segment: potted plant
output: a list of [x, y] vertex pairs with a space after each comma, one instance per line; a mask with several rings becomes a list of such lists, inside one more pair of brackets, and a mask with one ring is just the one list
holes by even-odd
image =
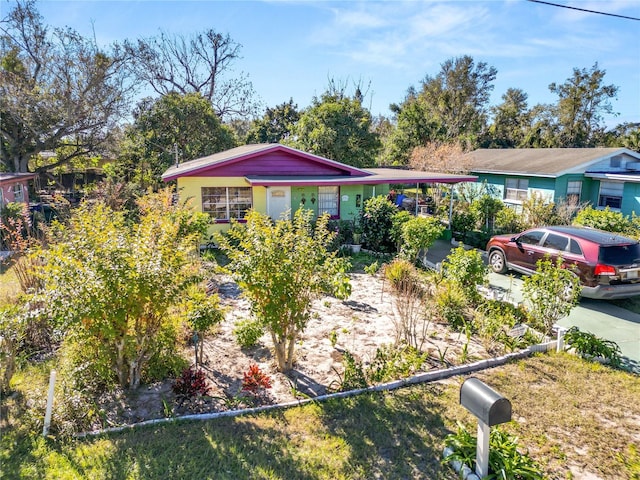
[[352, 237], [351, 249], [354, 254], [360, 251], [361, 247], [362, 229], [358, 223], [354, 222]]

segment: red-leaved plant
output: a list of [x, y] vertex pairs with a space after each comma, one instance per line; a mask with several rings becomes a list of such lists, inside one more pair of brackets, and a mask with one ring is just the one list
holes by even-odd
[[272, 387], [270, 378], [266, 373], [262, 372], [257, 364], [251, 364], [247, 372], [244, 373], [242, 385], [242, 391], [250, 393], [254, 395], [259, 395]]
[[178, 395], [183, 395], [187, 397], [193, 397], [199, 395], [203, 396], [209, 394], [210, 387], [207, 383], [205, 373], [202, 369], [198, 369], [193, 366], [191, 366], [183, 370], [182, 375], [177, 379], [173, 386], [173, 391]]

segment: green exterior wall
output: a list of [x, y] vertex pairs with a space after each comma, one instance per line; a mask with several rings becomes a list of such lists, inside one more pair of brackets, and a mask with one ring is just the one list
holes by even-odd
[[[529, 180], [528, 191], [536, 190], [549, 195], [551, 200], [556, 201], [567, 196], [568, 183], [572, 181], [582, 181], [580, 202], [589, 203], [596, 209], [599, 199], [600, 181], [586, 177], [582, 174], [567, 174], [556, 178], [538, 177], [530, 177], [518, 175], [478, 174], [478, 186], [486, 181], [487, 185], [494, 187], [497, 197], [503, 199], [506, 178], [523, 178]], [[624, 187], [622, 204], [620, 210], [622, 214], [629, 216], [640, 213], [640, 183], [625, 182]]]
[[640, 184], [636, 183], [630, 183], [626, 182], [624, 186], [623, 197], [621, 208], [622, 213], [629, 216], [640, 213]]

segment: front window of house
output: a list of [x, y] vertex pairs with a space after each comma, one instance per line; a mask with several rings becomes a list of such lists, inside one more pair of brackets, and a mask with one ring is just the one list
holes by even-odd
[[14, 183], [13, 190], [14, 202], [23, 202], [24, 200], [24, 192], [23, 185], [19, 183], [15, 184]]
[[504, 199], [507, 200], [521, 202], [526, 200], [528, 196], [528, 179], [507, 178], [505, 182], [505, 192]]
[[574, 205], [578, 205], [580, 202], [582, 182], [580, 181], [569, 181], [567, 185], [567, 193], [566, 197], [569, 204]]
[[202, 211], [209, 214], [213, 218], [217, 220], [228, 220], [232, 218], [239, 219], [244, 218], [247, 212], [252, 206], [252, 196], [251, 187], [202, 187], [201, 191], [202, 201]]
[[619, 182], [600, 181], [600, 188], [598, 206], [602, 208], [608, 207], [612, 209], [621, 209], [624, 184], [625, 183]]
[[320, 186], [318, 189], [318, 210], [319, 214], [328, 213], [332, 217], [339, 217], [339, 186]]

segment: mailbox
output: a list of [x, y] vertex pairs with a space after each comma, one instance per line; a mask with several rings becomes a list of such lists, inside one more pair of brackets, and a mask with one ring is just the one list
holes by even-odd
[[488, 426], [492, 426], [510, 421], [512, 411], [510, 401], [492, 389], [480, 380], [474, 377], [471, 377], [463, 382], [460, 391], [460, 404], [472, 413], [483, 423]]

